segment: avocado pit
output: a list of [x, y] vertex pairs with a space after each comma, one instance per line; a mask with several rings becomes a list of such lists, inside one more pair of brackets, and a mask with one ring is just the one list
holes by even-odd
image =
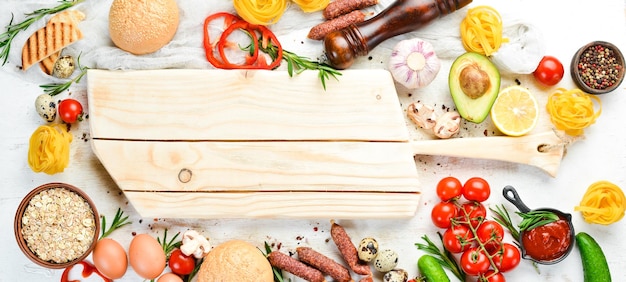
[[489, 76], [485, 71], [481, 69], [479, 65], [473, 63], [465, 67], [464, 67], [460, 73], [459, 80], [461, 89], [469, 98], [474, 99], [480, 98], [482, 96], [486, 93], [490, 86], [490, 80]]

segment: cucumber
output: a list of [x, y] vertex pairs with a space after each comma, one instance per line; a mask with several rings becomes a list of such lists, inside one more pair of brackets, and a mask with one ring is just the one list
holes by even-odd
[[607, 261], [601, 248], [597, 242], [588, 234], [580, 231], [576, 236], [576, 242], [579, 249], [583, 265], [584, 281], [587, 282], [611, 282], [611, 277]]
[[444, 270], [442, 266], [436, 258], [430, 255], [422, 255], [418, 260], [418, 269], [422, 276], [424, 276], [428, 282], [449, 282], [450, 280]]

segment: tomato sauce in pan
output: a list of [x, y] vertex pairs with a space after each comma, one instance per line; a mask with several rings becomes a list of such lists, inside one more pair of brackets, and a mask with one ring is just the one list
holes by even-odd
[[572, 240], [570, 232], [570, 227], [567, 221], [563, 219], [556, 220], [557, 221], [541, 226], [535, 228], [529, 231], [524, 232], [522, 236], [522, 244], [526, 252], [526, 254], [536, 260], [545, 261], [551, 261], [559, 258], [565, 254], [572, 243]]

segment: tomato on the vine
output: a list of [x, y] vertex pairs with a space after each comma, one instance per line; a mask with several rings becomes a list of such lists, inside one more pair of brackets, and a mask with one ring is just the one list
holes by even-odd
[[464, 272], [469, 275], [473, 276], [477, 276], [486, 273], [489, 269], [491, 265], [489, 259], [487, 255], [484, 251], [478, 248], [472, 248], [462, 253], [460, 260], [460, 265]]
[[544, 56], [538, 65], [537, 69], [533, 73], [534, 77], [541, 83], [548, 86], [552, 86], [556, 84], [561, 81], [564, 75], [564, 68], [561, 62], [556, 58], [552, 56]]
[[479, 241], [484, 244], [487, 251], [499, 249], [501, 244], [504, 237], [504, 230], [502, 226], [497, 222], [493, 220], [486, 220], [480, 224], [476, 232]]
[[463, 185], [460, 180], [454, 177], [450, 176], [442, 179], [438, 182], [436, 190], [438, 197], [443, 201], [447, 201], [456, 198], [460, 197], [462, 195], [462, 191]]
[[196, 262], [194, 257], [185, 255], [180, 249], [174, 249], [171, 253], [168, 264], [173, 273], [180, 275], [188, 275], [194, 270]]
[[486, 209], [484, 205], [478, 202], [472, 201], [463, 203], [458, 213], [457, 222], [465, 224], [470, 225], [475, 228], [478, 228], [479, 224], [483, 222], [486, 217]]
[[497, 272], [497, 273], [493, 270], [488, 270], [485, 274], [481, 275], [478, 279], [477, 282], [506, 282], [506, 280], [504, 276], [501, 272]]
[[463, 186], [463, 196], [468, 200], [473, 201], [482, 202], [488, 199], [490, 195], [490, 187], [488, 183], [485, 179], [478, 177], [473, 177], [468, 179]]
[[82, 120], [83, 108], [79, 101], [72, 99], [66, 99], [61, 101], [58, 105], [57, 111], [61, 119], [65, 122], [70, 124], [76, 122]]
[[492, 259], [494, 263], [500, 272], [505, 272], [514, 269], [520, 263], [521, 259], [521, 254], [519, 250], [515, 245], [508, 243], [503, 243], [501, 248], [497, 249], [496, 251], [492, 252]]
[[434, 225], [440, 228], [447, 228], [451, 226], [452, 220], [457, 216], [458, 210], [454, 203], [450, 202], [440, 202], [434, 206], [431, 212], [431, 218]]
[[473, 239], [473, 235], [471, 231], [467, 226], [463, 225], [454, 225], [447, 229], [442, 236], [442, 242], [445, 249], [452, 253], [460, 253], [467, 250], [472, 247], [473, 247], [474, 243]]

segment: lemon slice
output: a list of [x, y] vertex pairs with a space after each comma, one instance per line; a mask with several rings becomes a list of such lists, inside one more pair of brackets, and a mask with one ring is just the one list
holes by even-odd
[[504, 134], [511, 136], [520, 136], [528, 133], [533, 130], [537, 123], [539, 114], [539, 109], [538, 104], [535, 98], [529, 90], [520, 86], [515, 85], [507, 87], [500, 91], [490, 111], [491, 118], [497, 128]]

